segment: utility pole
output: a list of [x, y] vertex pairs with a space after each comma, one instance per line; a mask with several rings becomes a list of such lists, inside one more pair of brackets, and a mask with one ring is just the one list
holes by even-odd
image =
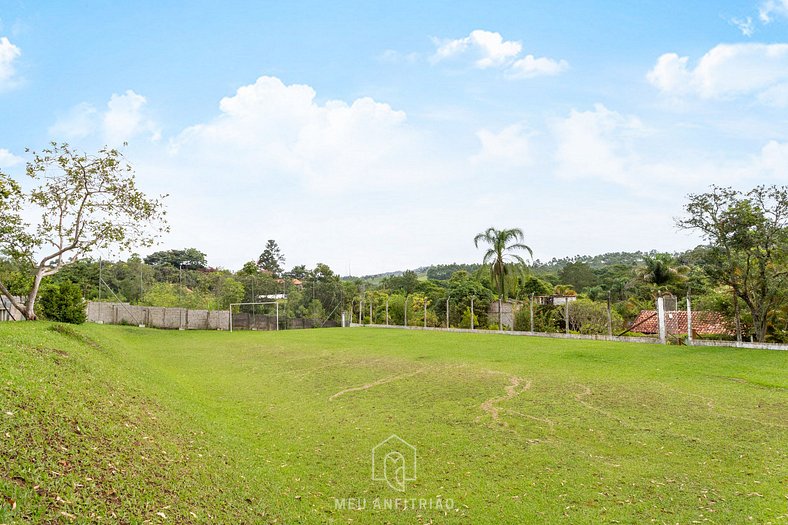
[[470, 329], [474, 331], [474, 299], [475, 298], [471, 297], [470, 310], [471, 315], [470, 316]]
[[389, 298], [387, 294], [386, 299], [386, 326], [390, 325], [389, 324]]
[[564, 296], [565, 306], [565, 332], [568, 336], [569, 332], [569, 301], [568, 296]]
[[448, 329], [450, 328], [449, 319], [449, 298], [447, 298], [446, 301], [446, 328]]
[[407, 300], [408, 298], [406, 294], [404, 301], [404, 326], [408, 326], [407, 319]]
[[424, 300], [423, 317], [423, 325], [425, 329], [427, 326], [427, 301], [426, 296]]
[[612, 320], [611, 293], [612, 292], [608, 291], [607, 304], [607, 308], [608, 330], [608, 337], [612, 337]]

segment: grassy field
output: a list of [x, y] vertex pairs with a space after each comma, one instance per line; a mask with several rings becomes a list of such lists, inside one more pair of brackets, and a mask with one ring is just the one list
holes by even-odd
[[[1, 323], [0, 328], [0, 523], [22, 522], [93, 523], [202, 523], [788, 523], [788, 352], [679, 347], [357, 328], [271, 332], [179, 332], [92, 325], [75, 327], [40, 323]], [[371, 448], [394, 433], [417, 449], [417, 476], [400, 491], [372, 478]]]

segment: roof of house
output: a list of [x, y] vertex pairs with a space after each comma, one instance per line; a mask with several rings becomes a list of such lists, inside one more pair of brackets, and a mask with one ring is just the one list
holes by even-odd
[[[734, 332], [721, 314], [717, 312], [705, 311], [693, 311], [692, 316], [692, 328], [694, 334], [703, 335], [733, 335]], [[656, 310], [642, 310], [632, 324], [632, 330], [641, 333], [658, 333], [658, 319]], [[687, 311], [665, 311], [665, 317], [666, 329], [668, 333], [687, 333]]]

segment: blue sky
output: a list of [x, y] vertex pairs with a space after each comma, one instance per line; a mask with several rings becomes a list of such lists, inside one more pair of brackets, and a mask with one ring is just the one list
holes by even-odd
[[522, 227], [537, 259], [635, 249], [681, 250], [699, 241], [673, 226], [687, 192], [703, 192], [713, 183], [744, 188], [788, 180], [788, 0], [758, 0], [751, 2], [284, 2], [134, 2], [0, 2], [0, 170], [22, 173], [25, 147], [40, 148], [50, 140], [64, 140], [88, 151], [124, 142], [143, 189], [167, 193], [172, 231], [158, 248], [194, 246], [208, 253], [209, 263], [234, 269], [258, 255], [268, 238], [278, 239], [291, 265], [325, 262], [343, 273], [374, 273], [429, 264], [478, 260], [472, 237], [488, 227]]

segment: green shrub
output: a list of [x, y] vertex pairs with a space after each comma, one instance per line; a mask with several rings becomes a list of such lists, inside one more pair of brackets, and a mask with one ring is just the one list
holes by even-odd
[[[469, 329], [471, 328], [471, 310], [468, 306], [463, 313], [460, 323], [460, 328]], [[478, 316], [474, 312], [473, 319], [473, 324], [475, 328], [479, 328], [479, 320]]]
[[45, 319], [49, 320], [74, 324], [83, 324], [86, 320], [86, 314], [85, 305], [80, 288], [75, 284], [69, 281], [64, 281], [58, 284], [52, 283], [42, 287], [37, 305], [38, 314]]

